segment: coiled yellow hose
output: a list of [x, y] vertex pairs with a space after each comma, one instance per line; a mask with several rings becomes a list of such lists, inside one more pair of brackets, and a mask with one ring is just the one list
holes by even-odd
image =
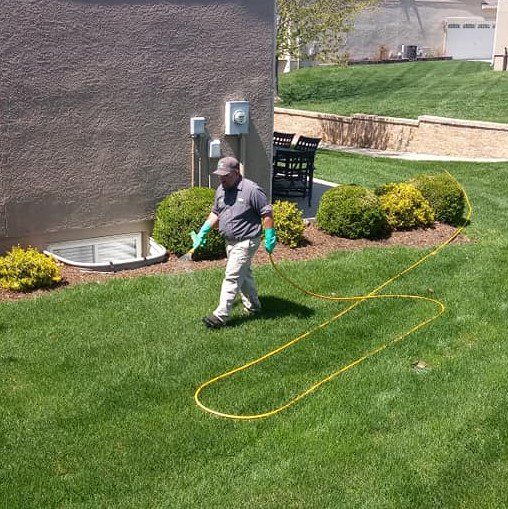
[[[270, 262], [278, 275], [295, 288], [308, 295], [316, 298], [335, 301], [353, 301], [352, 304], [326, 321], [314, 327], [277, 348], [253, 360], [219, 375], [201, 384], [195, 392], [194, 399], [198, 407], [211, 414], [228, 419], [241, 420], [254, 420], [270, 417], [292, 406], [306, 396], [313, 392], [326, 383], [378, 353], [395, 343], [400, 341], [438, 318], [445, 310], [445, 305], [439, 300], [417, 295], [393, 294], [378, 294], [378, 292], [402, 276], [413, 270], [453, 241], [462, 231], [469, 222], [472, 214], [472, 207], [467, 195], [463, 189], [467, 208], [466, 216], [463, 225], [458, 227], [450, 237], [432, 251], [408, 267], [387, 280], [366, 295], [347, 297], [340, 297], [318, 294], [307, 290], [296, 283], [283, 273], [274, 262], [273, 257], [269, 255]], [[200, 400], [200, 394], [207, 387], [236, 373], [243, 371], [276, 355], [336, 321], [351, 311], [363, 302], [369, 299], [387, 299], [385, 298], [422, 300], [435, 304], [438, 308], [436, 313], [431, 317], [419, 323], [408, 331], [387, 342], [382, 344], [310, 386], [282, 405], [265, 412], [254, 414], [232, 414], [219, 411], [206, 406]], [[454, 177], [447, 172], [449, 176]]]

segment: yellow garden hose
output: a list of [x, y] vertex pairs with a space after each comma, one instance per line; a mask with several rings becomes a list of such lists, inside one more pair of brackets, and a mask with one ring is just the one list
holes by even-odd
[[[272, 416], [292, 406], [300, 400], [339, 375], [354, 367], [385, 349], [389, 346], [400, 341], [436, 319], [445, 311], [445, 306], [440, 300], [417, 295], [393, 294], [378, 294], [378, 292], [402, 276], [411, 271], [436, 254], [455, 239], [469, 222], [472, 214], [472, 207], [467, 195], [463, 190], [467, 208], [467, 213], [463, 224], [455, 230], [449, 238], [429, 253], [411, 265], [387, 280], [366, 295], [347, 297], [340, 297], [318, 294], [305, 289], [292, 280], [281, 271], [275, 263], [271, 254], [269, 258], [272, 266], [281, 278], [300, 291], [315, 298], [337, 301], [352, 301], [352, 304], [329, 319], [273, 350], [249, 362], [214, 377], [200, 385], [195, 392], [194, 399], [199, 408], [213, 415], [234, 420], [251, 420], [260, 419]], [[387, 299], [385, 298], [422, 300], [433, 303], [437, 308], [436, 314], [424, 320], [409, 330], [391, 340], [376, 347], [355, 360], [311, 385], [306, 389], [292, 398], [282, 405], [265, 412], [252, 414], [232, 414], [219, 411], [206, 406], [200, 401], [200, 394], [205, 388], [236, 373], [243, 371], [276, 355], [336, 321], [351, 311], [363, 302], [370, 299]]]

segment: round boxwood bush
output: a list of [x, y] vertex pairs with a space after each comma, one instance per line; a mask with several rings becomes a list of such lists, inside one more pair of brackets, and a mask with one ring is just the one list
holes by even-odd
[[316, 217], [316, 222], [318, 227], [328, 233], [339, 236], [352, 239], [363, 238], [379, 238], [385, 236], [389, 231], [385, 215], [380, 205], [379, 198], [371, 191], [358, 185], [342, 185], [325, 192], [320, 201]]
[[[212, 189], [196, 187], [177, 191], [169, 195], [160, 202], [156, 208], [154, 226], [152, 235], [155, 241], [167, 248], [173, 254], [180, 256], [189, 251], [192, 246], [191, 231], [198, 231], [210, 213], [214, 200], [215, 193]], [[206, 245], [196, 251], [194, 255], [194, 259], [211, 259], [225, 256], [225, 242], [215, 229], [208, 234]]]
[[273, 205], [273, 215], [277, 238], [282, 243], [292, 248], [298, 247], [303, 242], [303, 233], [305, 229], [305, 224], [303, 219], [302, 212], [295, 203], [284, 201], [276, 201]]
[[424, 174], [414, 177], [410, 182], [418, 189], [429, 203], [434, 212], [436, 220], [453, 225], [459, 224], [463, 216], [465, 205], [465, 196], [463, 191], [455, 179], [446, 173], [438, 174]]
[[0, 286], [10, 290], [26, 292], [39, 288], [50, 287], [55, 285], [61, 281], [60, 269], [55, 260], [45, 255], [34, 248], [30, 247], [26, 249], [16, 246], [11, 249], [6, 255], [0, 258]]
[[420, 191], [410, 184], [406, 183], [398, 184], [386, 184], [375, 190], [379, 197], [382, 208], [386, 215], [388, 223], [392, 229], [406, 230], [424, 226], [430, 226], [434, 221], [434, 214], [431, 207]]

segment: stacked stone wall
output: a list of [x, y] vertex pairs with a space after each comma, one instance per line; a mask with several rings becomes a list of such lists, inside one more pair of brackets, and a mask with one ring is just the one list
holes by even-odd
[[473, 157], [508, 158], [508, 124], [454, 119], [431, 116], [420, 116], [417, 120], [358, 114], [350, 116], [343, 116], [280, 108], [276, 108], [274, 124], [276, 131], [293, 132], [297, 134], [322, 138], [324, 143], [345, 146], [407, 152], [415, 152], [457, 157]]

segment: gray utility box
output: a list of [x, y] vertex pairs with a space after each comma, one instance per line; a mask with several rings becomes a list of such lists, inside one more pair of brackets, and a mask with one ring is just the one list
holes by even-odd
[[249, 130], [249, 101], [228, 101], [225, 106], [225, 135], [239, 135], [248, 134]]

